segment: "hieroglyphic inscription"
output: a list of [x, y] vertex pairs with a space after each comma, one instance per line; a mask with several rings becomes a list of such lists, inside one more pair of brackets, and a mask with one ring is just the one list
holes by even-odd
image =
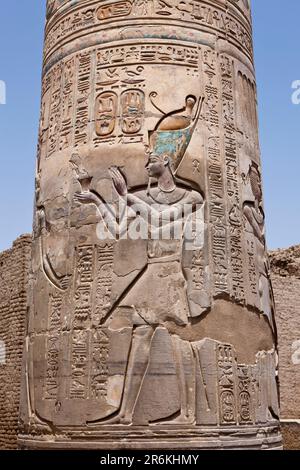
[[52, 72], [52, 80], [50, 112], [49, 126], [48, 143], [48, 156], [57, 151], [58, 145], [59, 130], [61, 123], [61, 113], [62, 109], [61, 102], [61, 91], [62, 69], [62, 64], [60, 64], [54, 68]]
[[179, 64], [185, 66], [188, 75], [191, 69], [199, 73], [199, 47], [188, 47], [171, 44], [166, 45], [156, 44], [131, 45], [111, 48], [101, 48], [96, 53], [96, 83], [95, 128], [94, 144], [97, 146], [105, 142], [110, 144], [123, 143], [137, 143], [143, 141], [143, 134], [142, 130], [145, 117], [145, 93], [143, 89], [145, 85], [145, 65], [154, 63], [173, 64]]
[[40, 170], [40, 163], [42, 159], [46, 157], [47, 153], [47, 148], [49, 133], [49, 126], [50, 108], [51, 94], [52, 74], [48, 73], [43, 79], [42, 84], [42, 96], [41, 103], [40, 122], [38, 139], [37, 162], [37, 172], [41, 171]]
[[109, 338], [105, 330], [97, 330], [93, 332], [92, 341], [92, 355], [91, 368], [90, 391], [90, 397], [96, 399], [106, 399], [107, 395], [107, 387], [108, 375], [109, 371], [108, 369], [109, 347], [110, 343]]
[[181, 23], [193, 23], [194, 29], [206, 28], [223, 36], [235, 43], [251, 58], [253, 50], [252, 51], [251, 29], [249, 23], [240, 16], [236, 16], [233, 11], [222, 7], [210, 4], [206, 2], [192, 0], [188, 1], [176, 0], [125, 0], [117, 2], [107, 2], [100, 6], [94, 3], [87, 7], [79, 7], [48, 28], [46, 33], [45, 50], [45, 56], [47, 56], [56, 49], [57, 45], [68, 41], [69, 37], [75, 33], [84, 33], [84, 30], [93, 26], [98, 29], [103, 27], [107, 23], [116, 20], [132, 20], [144, 17], [148, 17], [158, 20], [164, 18], [172, 22], [180, 20]]
[[78, 57], [78, 67], [77, 88], [76, 105], [75, 128], [75, 141], [74, 143], [75, 147], [81, 145], [88, 143], [88, 134], [89, 112], [89, 97], [91, 89], [91, 51], [81, 53]]
[[224, 131], [224, 137], [226, 172], [227, 195], [228, 207], [230, 254], [231, 273], [232, 285], [232, 295], [238, 302], [244, 302], [245, 298], [244, 276], [243, 269], [242, 219], [240, 189], [241, 182], [237, 150], [237, 146], [235, 124], [235, 113], [233, 93], [233, 68], [232, 59], [224, 55], [221, 58], [221, 68], [222, 104], [222, 108]]
[[194, 291], [202, 291], [205, 287], [205, 273], [204, 258], [204, 254], [202, 249], [195, 251], [193, 258], [192, 259], [192, 265], [191, 269], [192, 273], [192, 286]]
[[236, 370], [234, 370], [235, 360], [232, 347], [229, 345], [219, 345], [217, 350], [218, 372], [219, 407], [220, 419], [220, 424], [226, 425], [235, 424], [237, 423], [236, 412], [235, 379]]
[[70, 399], [87, 399], [88, 372], [88, 357], [89, 353], [88, 348], [88, 332], [81, 330], [74, 330], [72, 338], [72, 372], [71, 376]]
[[71, 374], [70, 399], [106, 398], [107, 389], [108, 369], [109, 339], [105, 330], [98, 328], [109, 310], [110, 306], [113, 275], [114, 243], [108, 242], [98, 246], [90, 245], [79, 246], [77, 250], [77, 264], [74, 299], [75, 299], [73, 324]]
[[121, 1], [112, 3], [108, 3], [100, 7], [97, 11], [97, 19], [101, 21], [102, 20], [104, 20], [115, 17], [119, 17], [126, 16], [130, 14], [132, 10], [132, 1], [124, 0], [126, 1]]
[[58, 293], [55, 294], [51, 294], [49, 298], [49, 326], [48, 324], [49, 331], [47, 339], [47, 368], [44, 389], [44, 398], [47, 400], [56, 400], [59, 384], [59, 365], [60, 343], [60, 337], [61, 323], [63, 299], [62, 295]]
[[[50, 90], [51, 87], [52, 73], [48, 73], [43, 77], [42, 84], [42, 96], [44, 96], [48, 90]], [[41, 111], [42, 113], [42, 110]]]
[[[51, 156], [54, 152], [63, 150], [73, 145], [85, 144], [88, 140], [89, 106], [88, 100], [91, 88], [90, 70], [91, 60], [90, 53], [82, 53], [76, 61], [75, 56], [55, 67], [47, 74], [43, 91], [42, 112], [44, 117], [41, 121], [40, 138], [40, 145], [46, 145], [48, 139], [47, 152], [47, 157]], [[47, 93], [51, 83], [51, 97], [48, 101]], [[78, 74], [76, 78], [76, 64], [78, 60]]]
[[169, 64], [182, 65], [191, 68], [198, 69], [199, 65], [199, 50], [197, 46], [185, 46], [169, 43], [149, 43], [137, 44], [111, 47], [104, 47], [100, 49], [97, 55], [98, 69], [116, 66], [117, 67], [126, 65], [145, 64]]
[[110, 307], [111, 299], [111, 292], [113, 277], [114, 243], [106, 243], [97, 247], [96, 282], [96, 289], [95, 287], [96, 297], [94, 302], [93, 321], [93, 325], [99, 325], [102, 319], [104, 319]]
[[80, 246], [77, 251], [77, 266], [75, 286], [75, 294], [74, 298], [75, 300], [74, 315], [74, 328], [88, 326], [92, 313], [92, 293], [94, 266], [94, 246], [90, 245]]
[[108, 66], [103, 68], [103, 61], [102, 50], [96, 52], [96, 80], [95, 131], [94, 144], [97, 146], [102, 143], [107, 142], [111, 144], [116, 143], [132, 143], [141, 142], [143, 138], [142, 128], [145, 116], [145, 93], [140, 88], [145, 88], [145, 77], [144, 75], [145, 67], [141, 65], [131, 65], [120, 67], [112, 67]]
[[[95, 112], [95, 131], [94, 144], [97, 146], [102, 143], [107, 142], [111, 144], [116, 143], [137, 143], [143, 140], [142, 128], [145, 117], [145, 93], [141, 90], [137, 89], [138, 84], [143, 87], [144, 78], [140, 75], [144, 71], [144, 67], [137, 67], [133, 66], [120, 69], [102, 69], [98, 71], [97, 78], [96, 91], [101, 93], [96, 97]], [[114, 91], [109, 91], [112, 84]], [[138, 78], [130, 79], [133, 76], [138, 76]], [[135, 85], [136, 89], [132, 88]]]
[[[123, 91], [120, 98], [115, 92], [103, 92], [96, 98], [95, 119], [95, 127], [97, 136], [103, 139], [109, 139], [110, 143], [116, 137], [123, 142], [124, 136], [136, 136], [139, 140], [143, 136], [139, 134], [142, 129], [145, 115], [145, 97], [143, 91], [139, 90], [131, 90]], [[95, 143], [102, 142], [97, 138], [95, 138]], [[119, 108], [121, 113], [119, 118], [118, 112]], [[135, 142], [131, 137], [130, 142]], [[113, 88], [117, 89], [120, 87], [116, 86]]]
[[96, 8], [94, 7], [90, 7], [86, 8], [82, 8], [69, 14], [64, 16], [61, 20], [57, 22], [46, 31], [46, 34], [44, 51], [45, 57], [52, 48], [56, 48], [54, 47], [65, 38], [67, 38], [78, 31], [82, 30], [91, 26], [96, 23], [96, 18], [95, 14]]
[[103, 92], [96, 98], [95, 117], [95, 124], [96, 134], [100, 137], [105, 137], [109, 135], [112, 135], [115, 129], [118, 109], [118, 98], [115, 92], [107, 91], [109, 92]]
[[72, 145], [73, 127], [74, 101], [75, 83], [75, 58], [73, 58], [64, 64], [62, 79], [62, 115], [60, 133], [59, 150], [62, 150]]
[[130, 89], [122, 93], [121, 100], [121, 127], [124, 134], [135, 134], [141, 131], [143, 123], [145, 110], [145, 97], [143, 92], [139, 90]]
[[252, 370], [251, 366], [246, 366], [238, 365], [237, 370], [237, 374], [238, 388], [237, 386], [238, 394], [238, 414], [239, 424], [253, 424], [254, 419], [253, 416], [253, 407], [252, 374]]
[[255, 260], [256, 252], [255, 241], [254, 237], [249, 234], [247, 234], [247, 248], [248, 264], [247, 268], [249, 284], [249, 292], [250, 296], [254, 296], [255, 300], [259, 294], [258, 293], [258, 278], [256, 266], [256, 258]]
[[[76, 55], [52, 68], [50, 72], [45, 76], [43, 90], [42, 114], [39, 145], [39, 153], [44, 152], [49, 158], [53, 153], [72, 147], [88, 143], [90, 136], [90, 123], [94, 128], [93, 139], [96, 146], [104, 142], [115, 143], [137, 143], [143, 141], [143, 134], [142, 130], [145, 117], [145, 65], [155, 63], [181, 65], [185, 67], [188, 75], [192, 69], [197, 75], [199, 71], [199, 48], [171, 44], [165, 45], [157, 43], [146, 45], [139, 45], [109, 48], [102, 48]], [[94, 59], [96, 63], [96, 69], [95, 84], [92, 79], [91, 64]], [[90, 102], [93, 95], [95, 96], [94, 117], [90, 116], [92, 109]], [[51, 97], [46, 94], [51, 88]]]
[[213, 266], [214, 291], [216, 295], [229, 292], [228, 281], [228, 270], [227, 237], [225, 209], [224, 179], [222, 167], [222, 163], [220, 143], [220, 94], [218, 85], [218, 81], [215, 52], [207, 50], [204, 53], [204, 71], [206, 106], [206, 122], [209, 132], [207, 147], [207, 169], [209, 193], [210, 234], [212, 250]]

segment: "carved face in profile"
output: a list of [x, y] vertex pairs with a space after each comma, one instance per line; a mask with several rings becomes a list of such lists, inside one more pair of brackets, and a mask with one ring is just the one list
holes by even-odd
[[169, 164], [169, 159], [168, 155], [159, 155], [151, 153], [149, 157], [148, 161], [146, 165], [146, 169], [148, 173], [149, 177], [159, 178], [165, 172], [167, 167]]

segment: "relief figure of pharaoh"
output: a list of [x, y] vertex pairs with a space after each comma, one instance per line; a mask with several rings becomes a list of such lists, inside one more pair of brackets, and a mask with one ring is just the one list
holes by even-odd
[[[157, 328], [166, 327], [169, 321], [179, 326], [188, 325], [192, 317], [199, 315], [190, 301], [188, 293], [188, 274], [185, 270], [183, 259], [188, 250], [195, 251], [203, 248], [204, 238], [204, 199], [202, 194], [187, 182], [177, 178], [176, 173], [189, 145], [201, 111], [203, 100], [198, 100], [193, 96], [187, 96], [186, 105], [182, 110], [170, 114], [159, 121], [154, 131], [149, 133], [149, 149], [146, 167], [149, 177], [149, 183], [147, 188], [135, 191], [128, 191], [126, 180], [121, 170], [116, 167], [109, 168], [114, 188], [119, 197], [121, 207], [118, 221], [102, 199], [96, 192], [84, 191], [75, 195], [75, 199], [82, 203], [95, 203], [106, 226], [111, 233], [120, 237], [125, 233], [130, 238], [132, 227], [135, 234], [136, 224], [142, 225], [147, 228], [141, 231], [147, 240], [148, 264], [144, 272], [123, 296], [118, 304], [105, 320], [102, 326], [109, 327], [122, 315], [127, 325], [133, 328], [132, 344], [125, 379], [121, 408], [116, 414], [97, 422], [105, 424], [132, 424], [134, 410], [149, 363], [151, 343]], [[163, 424], [195, 424], [195, 393], [194, 378], [185, 373], [183, 364], [189, 354], [192, 356], [192, 348], [187, 351], [178, 346], [178, 339], [172, 334], [172, 346], [175, 359], [177, 379], [180, 393], [181, 409], [175, 416], [163, 420]], [[128, 210], [131, 214], [132, 226], [125, 215]]]

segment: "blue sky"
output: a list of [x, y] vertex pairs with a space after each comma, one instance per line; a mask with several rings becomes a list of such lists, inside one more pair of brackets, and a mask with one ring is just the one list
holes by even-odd
[[[299, 32], [300, 0], [286, 0], [283, 7], [283, 0], [252, 0], [256, 66], [259, 100], [260, 133], [263, 164], [264, 192], [267, 221], [267, 234], [269, 248], [285, 247], [300, 243], [300, 183], [299, 139], [300, 105], [293, 105], [291, 99], [292, 92], [291, 85], [293, 81], [300, 80]], [[0, 200], [1, 221], [0, 226], [0, 251], [9, 247], [14, 239], [24, 232], [31, 232], [34, 183], [35, 160], [40, 98], [40, 84], [45, 2], [41, 0], [0, 0], [0, 80], [5, 81], [7, 88], [7, 105], [0, 105], [0, 157], [1, 167]]]

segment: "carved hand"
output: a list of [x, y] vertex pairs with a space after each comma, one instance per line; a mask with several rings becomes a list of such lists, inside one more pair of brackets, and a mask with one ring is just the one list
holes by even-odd
[[87, 204], [94, 203], [97, 205], [98, 201], [98, 199], [96, 195], [91, 192], [83, 192], [81, 193], [76, 193], [74, 196], [75, 201], [79, 202], [83, 204]]
[[110, 175], [111, 175], [114, 186], [117, 192], [120, 196], [126, 196], [128, 192], [127, 185], [127, 184], [124, 177], [120, 171], [117, 167], [111, 167], [110, 170]]

